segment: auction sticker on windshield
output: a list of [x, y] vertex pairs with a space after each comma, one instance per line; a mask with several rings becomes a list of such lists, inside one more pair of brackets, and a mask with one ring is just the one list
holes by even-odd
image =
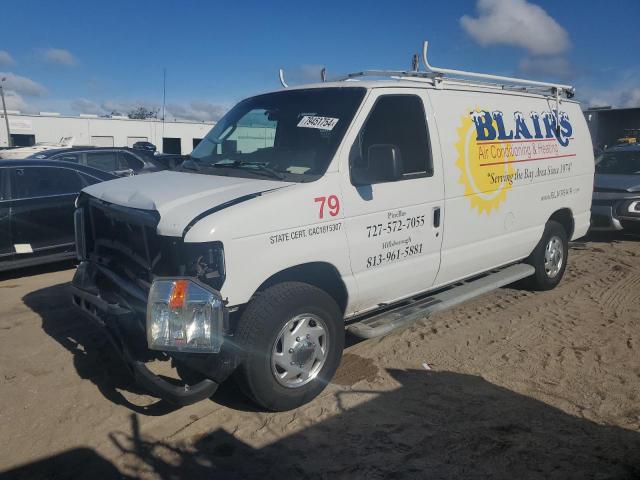
[[312, 128], [331, 131], [335, 126], [339, 120], [338, 118], [304, 115], [297, 125], [298, 127], [307, 128]]

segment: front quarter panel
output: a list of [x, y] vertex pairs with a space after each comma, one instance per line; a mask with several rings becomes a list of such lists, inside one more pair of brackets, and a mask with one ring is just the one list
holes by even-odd
[[348, 292], [353, 293], [355, 287], [351, 274], [341, 202], [342, 198], [336, 172], [330, 172], [316, 182], [294, 185], [288, 188], [263, 193], [257, 197], [229, 207], [200, 220], [187, 231], [184, 242], [201, 242], [217, 240], [223, 242], [225, 253], [226, 279], [220, 293], [229, 300], [229, 306], [241, 305], [247, 302], [264, 281], [273, 275], [290, 267], [313, 262], [325, 262], [335, 267], [345, 283]]

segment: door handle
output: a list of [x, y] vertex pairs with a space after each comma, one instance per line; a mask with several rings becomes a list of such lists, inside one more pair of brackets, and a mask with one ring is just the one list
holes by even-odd
[[433, 210], [433, 224], [434, 228], [439, 228], [441, 223], [441, 211], [440, 207], [434, 207]]

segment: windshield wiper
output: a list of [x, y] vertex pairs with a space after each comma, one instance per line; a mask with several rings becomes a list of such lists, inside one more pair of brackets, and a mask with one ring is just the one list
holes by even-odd
[[249, 162], [238, 160], [234, 160], [233, 162], [227, 163], [216, 163], [209, 166], [214, 167], [239, 168], [250, 167], [246, 169], [252, 171], [257, 174], [262, 174], [280, 180], [284, 180], [285, 176], [281, 173], [261, 163], [257, 163]]

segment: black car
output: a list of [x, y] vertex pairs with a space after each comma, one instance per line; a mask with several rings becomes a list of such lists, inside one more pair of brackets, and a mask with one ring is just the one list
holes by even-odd
[[619, 230], [640, 231], [640, 144], [629, 144], [616, 146], [606, 150], [596, 159], [591, 225], [591, 230], [607, 230], [614, 231]]
[[120, 176], [127, 176], [164, 170], [172, 166], [163, 156], [159, 157], [148, 151], [122, 147], [122, 148], [78, 146], [67, 148], [47, 150], [33, 155], [27, 158], [40, 159], [61, 160], [91, 167]]
[[157, 149], [155, 145], [150, 142], [146, 141], [138, 141], [140, 142], [135, 142], [133, 145], [133, 149], [136, 150], [142, 150], [149, 151], [153, 153], [155, 153]]
[[96, 169], [68, 162], [31, 159], [22, 160], [0, 160], [0, 271], [75, 257], [74, 220], [74, 204], [79, 191], [89, 185], [118, 177]]

